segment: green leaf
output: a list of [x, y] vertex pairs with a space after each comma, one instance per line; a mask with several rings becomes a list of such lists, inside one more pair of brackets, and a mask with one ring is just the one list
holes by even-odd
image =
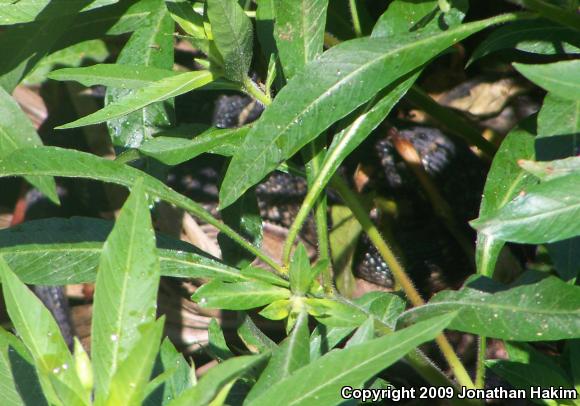
[[335, 347], [349, 335], [350, 335], [355, 328], [353, 327], [328, 327], [322, 324], [318, 324], [311, 335], [310, 342], [310, 360], [313, 361], [319, 358], [323, 355], [327, 353]]
[[516, 70], [530, 80], [548, 91], [553, 93], [558, 96], [566, 99], [575, 101], [580, 100], [580, 60], [572, 60], [548, 64], [538, 65], [528, 65], [517, 63], [513, 64]]
[[374, 317], [371, 316], [359, 327], [348, 341], [345, 346], [346, 348], [361, 344], [370, 340], [375, 337], [375, 329], [374, 327], [375, 321]]
[[282, 320], [288, 317], [292, 308], [291, 300], [287, 299], [283, 299], [281, 300], [277, 300], [271, 303], [262, 309], [259, 313], [259, 315], [265, 318], [272, 320]]
[[372, 34], [373, 37], [391, 37], [398, 34], [416, 31], [433, 32], [439, 32], [443, 31], [445, 27], [451, 27], [459, 25], [464, 17], [468, 7], [468, 2], [463, 0], [457, 1], [453, 1], [453, 7], [448, 12], [444, 13], [439, 9], [437, 0], [407, 2], [403, 0], [395, 0], [389, 4], [387, 11], [383, 13], [375, 25]]
[[[155, 199], [162, 199], [195, 215], [228, 235], [251, 252], [257, 255], [262, 254], [258, 249], [239, 236], [235, 232], [215, 218], [200, 205], [170, 188], [158, 180], [134, 168], [89, 154], [76, 151], [57, 148], [46, 147], [39, 149], [22, 149], [16, 151], [4, 160], [0, 161], [0, 176], [13, 176], [18, 173], [23, 175], [56, 173], [60, 176], [69, 177], [80, 177], [101, 180], [130, 187], [137, 178], [144, 178], [146, 192]], [[28, 155], [32, 155], [35, 159], [43, 157], [42, 162], [35, 162], [30, 165]], [[263, 261], [269, 261], [268, 257], [263, 257]]]
[[489, 293], [476, 288], [484, 285], [490, 280], [484, 277], [478, 277], [459, 291], [444, 291], [435, 295], [427, 305], [409, 310], [400, 316], [398, 323], [414, 322], [449, 312], [458, 311], [458, 316], [450, 324], [448, 328], [490, 337], [516, 341], [543, 341], [580, 337], [580, 287], [570, 285], [555, 277], [549, 277], [535, 283], [523, 284], [499, 291], [495, 293]]
[[139, 326], [139, 334], [140, 336], [125, 358], [121, 361], [112, 378], [106, 404], [117, 405], [137, 406], [142, 405], [145, 395], [145, 390], [154, 365], [155, 359], [159, 349], [164, 323], [164, 318], [161, 318], [156, 321], [151, 321], [144, 323]]
[[52, 53], [41, 60], [34, 70], [25, 77], [24, 82], [27, 85], [32, 85], [39, 84], [45, 81], [50, 71], [56, 66], [78, 66], [87, 61], [103, 62], [109, 55], [105, 42], [101, 40], [88, 40]]
[[[89, 1], [78, 1], [71, 4], [66, 0], [56, 0], [48, 3], [42, 10], [42, 15], [52, 15], [52, 17], [12, 27], [5, 31], [0, 38], [0, 53], [4, 56], [0, 61], [0, 86], [10, 94], [27, 74], [52, 50], [56, 43], [70, 27], [78, 13]], [[69, 13], [60, 15], [57, 13], [65, 6]]]
[[276, 9], [274, 0], [256, 0], [257, 7], [256, 12], [256, 31], [259, 42], [263, 52], [264, 60], [269, 61], [274, 57], [275, 59], [277, 53], [274, 35], [274, 29], [276, 17]]
[[512, 2], [538, 12], [542, 16], [551, 20], [559, 24], [568, 26], [576, 30], [580, 30], [580, 16], [578, 16], [576, 10], [573, 9], [573, 3], [569, 4], [568, 7], [562, 7], [558, 4], [552, 4], [554, 3], [558, 3], [558, 1], [555, 2], [543, 0], [509, 0]]
[[292, 292], [297, 295], [305, 295], [309, 290], [314, 278], [307, 251], [303, 244], [300, 243], [296, 249], [293, 257], [291, 261], [289, 270], [290, 284]]
[[485, 39], [476, 49], [469, 60], [468, 65], [479, 59], [497, 51], [505, 49], [515, 49], [526, 52], [545, 55], [572, 54], [580, 53], [580, 42], [577, 31], [573, 29], [550, 21], [538, 19], [526, 21], [517, 21], [496, 30]]
[[536, 143], [536, 153], [538, 161], [547, 161], [565, 158], [577, 155], [578, 151], [580, 132], [580, 100], [573, 101], [559, 97], [549, 92], [545, 98], [541, 109], [538, 115], [538, 127]]
[[32, 355], [44, 394], [50, 402], [58, 404], [82, 405], [90, 403], [88, 397], [84, 394], [74, 369], [72, 356], [62, 336], [58, 325], [49, 311], [30, 289], [23, 284], [7, 265], [0, 255], [0, 275], [2, 283], [2, 291], [9, 317], [20, 337]]
[[113, 377], [142, 337], [138, 327], [155, 320], [157, 297], [160, 276], [154, 234], [143, 180], [137, 180], [132, 188], [132, 192], [124, 205], [112, 231], [104, 245], [97, 274], [93, 310], [91, 346], [95, 377], [96, 396], [100, 398], [107, 396]]
[[154, 138], [146, 141], [139, 147], [139, 151], [143, 154], [154, 158], [168, 165], [176, 165], [190, 160], [198, 156], [203, 153], [214, 153], [220, 155], [229, 156], [233, 155], [243, 140], [250, 127], [243, 127], [231, 129], [224, 129], [210, 128], [190, 139], [192, 133], [199, 131], [199, 126], [193, 125], [184, 125], [165, 132], [161, 132]]
[[283, 287], [287, 288], [290, 286], [288, 281], [262, 268], [256, 267], [250, 265], [245, 267], [240, 270], [240, 274], [250, 279], [265, 282], [269, 284]]
[[249, 188], [315, 138], [334, 122], [346, 115], [371, 98], [379, 91], [414, 69], [422, 65], [456, 42], [488, 26], [491, 20], [483, 20], [434, 34], [408, 34], [386, 41], [382, 38], [363, 38], [347, 41], [332, 48], [310, 63], [294, 77], [280, 92], [245, 138], [244, 142], [232, 159], [220, 191], [220, 207], [226, 207], [236, 200]]
[[[496, 213], [523, 190], [537, 181], [518, 166], [518, 161], [522, 159], [534, 159], [534, 136], [522, 126], [511, 131], [504, 140], [495, 156], [488, 174], [482, 197], [479, 214], [480, 217], [492, 216]], [[505, 242], [493, 234], [478, 232], [476, 251], [476, 262], [478, 273], [491, 277], [494, 271], [497, 260]]]
[[[2, 0], [0, 3], [0, 25], [8, 25], [24, 23], [65, 16], [73, 16], [80, 12], [98, 8], [118, 2], [118, 0], [97, 0], [93, 1], [81, 0], [69, 0], [65, 2], [52, 2], [49, 0], [21, 0], [17, 1], [9, 0]], [[48, 7], [51, 3], [55, 3], [53, 7]]]
[[580, 186], [580, 173], [574, 173], [529, 187], [521, 194], [498, 211], [492, 215], [480, 218], [471, 222], [472, 226], [482, 233], [507, 241], [536, 244], [562, 240], [580, 235], [580, 224], [576, 220], [580, 214], [580, 197], [576, 192]]
[[353, 306], [348, 306], [347, 304], [329, 299], [306, 298], [304, 301], [308, 309], [308, 313], [315, 317], [320, 322], [330, 327], [357, 327], [366, 321], [367, 315], [362, 311]]
[[[545, 388], [552, 386], [556, 387], [572, 388], [571, 381], [565, 372], [554, 359], [536, 350], [532, 346], [522, 343], [514, 343], [506, 342], [505, 346], [509, 356], [509, 360], [487, 360], [485, 364], [489, 368], [496, 374], [512, 384], [515, 388], [528, 390], [533, 386], [538, 386]], [[551, 402], [544, 400], [543, 403], [556, 404], [556, 402]], [[529, 374], [530, 369], [534, 371], [534, 374]], [[562, 402], [562, 404], [574, 404], [572, 403]]]
[[309, 62], [315, 59], [323, 50], [324, 35], [328, 0], [282, 0], [277, 3], [276, 10], [276, 16], [274, 33], [279, 57], [286, 79], [289, 80]]
[[165, 405], [177, 397], [184, 391], [192, 386], [191, 377], [191, 370], [189, 365], [182, 354], [178, 352], [167, 336], [160, 346], [157, 362], [152, 373], [155, 378], [148, 383], [148, 389], [150, 389], [152, 384], [162, 379], [163, 381], [159, 383], [161, 386], [154, 389], [147, 398], [143, 405], [150, 406]]
[[[504, 360], [487, 360], [484, 365], [491, 370], [496, 375], [504, 379], [516, 388], [528, 391], [533, 387], [539, 387], [546, 388], [550, 387], [571, 389], [573, 385], [561, 375], [559, 370], [548, 369], [545, 365], [533, 363], [523, 363]], [[562, 400], [554, 400], [551, 402], [547, 399], [542, 399], [541, 404], [558, 405], [570, 405], [575, 404], [570, 401]], [[530, 371], [535, 371], [531, 375]]]
[[[538, 135], [536, 139], [536, 157], [540, 162], [577, 156], [580, 143], [580, 100], [572, 101], [557, 97], [549, 92], [544, 99], [543, 105], [538, 115]], [[580, 236], [547, 245], [548, 251], [555, 265], [559, 275], [566, 280], [576, 277], [580, 271]]]
[[148, 66], [135, 66], [116, 64], [96, 64], [88, 67], [66, 68], [56, 70], [48, 74], [48, 78], [59, 81], [76, 81], [87, 87], [98, 85], [126, 89], [137, 89], [151, 84], [162, 79], [178, 75], [180, 72]]
[[395, 330], [396, 321], [399, 316], [406, 308], [406, 303], [402, 298], [394, 294], [385, 292], [370, 292], [361, 298], [357, 299], [357, 302], [360, 303], [361, 299], [370, 299], [368, 306], [370, 313], [374, 315], [376, 319], [391, 327], [391, 329]]
[[239, 314], [240, 321], [237, 332], [239, 337], [250, 351], [254, 353], [262, 353], [272, 351], [277, 348], [276, 343], [272, 340], [258, 328], [250, 316], [247, 313], [243, 312]]
[[178, 398], [168, 404], [168, 406], [179, 406], [202, 405], [210, 404], [208, 403], [216, 397], [222, 388], [249, 372], [251, 369], [256, 367], [267, 359], [267, 355], [253, 355], [251, 356], [241, 356], [230, 359], [210, 369], [201, 379], [196, 386], [187, 390]]
[[[184, 31], [195, 39], [208, 39], [203, 24], [203, 16], [194, 11], [193, 5], [188, 0], [167, 0], [166, 4], [171, 16], [174, 20]], [[208, 50], [202, 49], [203, 53]], [[199, 44], [197, 41], [195, 44]]]
[[106, 121], [125, 116], [133, 112], [143, 108], [151, 104], [169, 99], [203, 86], [214, 80], [213, 74], [208, 71], [194, 71], [171, 76], [152, 83], [117, 101], [94, 113], [70, 123], [57, 127], [59, 129], [73, 128], [100, 123]]
[[[112, 229], [112, 222], [91, 218], [74, 217], [69, 219], [58, 218], [29, 221], [17, 226], [0, 230], [0, 253], [22, 281], [28, 284], [55, 285], [90, 283], [95, 281], [97, 267], [102, 250], [103, 243]], [[162, 275], [187, 278], [217, 278], [228, 281], [262, 280], [250, 273], [244, 274], [237, 270], [208, 257], [190, 244], [158, 234], [157, 243]]]
[[[221, 211], [221, 215], [223, 222], [257, 247], [261, 246], [263, 237], [262, 220], [255, 191], [254, 189], [250, 189], [234, 204]], [[245, 250], [221, 232], [218, 236], [218, 241], [222, 254], [222, 260], [229, 265], [239, 267], [244, 267], [249, 265], [254, 261], [255, 256]]]
[[227, 310], [242, 310], [256, 308], [270, 303], [275, 300], [284, 299], [290, 297], [290, 292], [286, 289], [274, 286], [261, 282], [251, 282], [227, 283], [219, 280], [215, 280], [204, 285], [195, 291], [191, 299], [195, 301], [203, 308], [217, 308]]
[[[148, 23], [134, 32], [117, 58], [117, 64], [123, 65], [153, 67], [162, 69], [171, 70], [174, 62], [174, 45], [173, 41], [174, 23], [167, 10], [164, 0], [157, 0], [148, 18]], [[160, 129], [170, 127], [174, 117], [173, 99], [168, 101], [155, 103], [132, 113], [125, 117], [113, 120], [107, 122], [110, 137], [115, 146], [136, 148]], [[108, 88], [105, 98], [105, 106], [115, 104], [139, 91], [119, 88]]]
[[434, 338], [443, 330], [452, 319], [453, 315], [447, 315], [440, 318], [416, 325], [383, 337], [375, 339], [347, 349], [332, 351], [299, 370], [295, 373], [273, 385], [260, 396], [248, 403], [248, 406], [268, 404], [273, 405], [323, 405], [338, 404], [343, 400], [340, 395], [340, 389], [344, 386], [360, 387], [369, 379], [395, 362], [417, 346]]
[[209, 345], [208, 349], [215, 359], [219, 361], [223, 361], [230, 358], [234, 357], [234, 355], [229, 348], [226, 341], [222, 330], [220, 326], [216, 320], [212, 318], [210, 322], [208, 327], [209, 341]]
[[300, 312], [295, 325], [291, 333], [279, 346], [273, 353], [267, 366], [261, 374], [260, 377], [247, 396], [244, 402], [250, 402], [281, 380], [286, 378], [296, 371], [305, 366], [309, 363], [309, 340], [308, 317], [307, 312]]
[[215, 43], [224, 61], [224, 74], [226, 78], [242, 83], [246, 80], [252, 59], [253, 41], [253, 31], [252, 24], [249, 18], [245, 13], [236, 0], [207, 0], [207, 10]]
[[[17, 406], [24, 406], [25, 403], [18, 391], [18, 388], [13, 371], [13, 367], [9, 356], [10, 352], [18, 351], [28, 357], [28, 354], [23, 344], [17, 337], [0, 327], [0, 393], [2, 393], [3, 401], [7, 404]], [[33, 385], [26, 381], [24, 386], [26, 390], [32, 392], [33, 390]], [[22, 385], [22, 381], [18, 383]]]
[[413, 84], [419, 75], [420, 71], [394, 83], [386, 88], [375, 97], [378, 101], [364, 109], [364, 111], [354, 119], [350, 125], [335, 135], [316, 178], [312, 183], [309, 193], [317, 197], [320, 195], [336, 171], [349, 154], [365, 140], [371, 133], [387, 116], [395, 105], [400, 100]]
[[[16, 150], [21, 148], [41, 146], [42, 142], [29, 119], [16, 102], [4, 89], [0, 87], [0, 159], [4, 158]], [[56, 186], [53, 177], [26, 177], [27, 180], [35, 186], [53, 202], [59, 205], [59, 199], [56, 190]]]

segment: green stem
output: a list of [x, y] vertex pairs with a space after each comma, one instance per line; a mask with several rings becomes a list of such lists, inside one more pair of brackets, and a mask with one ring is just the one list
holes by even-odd
[[[396, 281], [402, 288], [412, 305], [417, 307], [425, 304], [402, 265], [397, 259], [393, 251], [383, 238], [378, 230], [370, 218], [366, 210], [359, 201], [357, 196], [350, 189], [342, 179], [335, 175], [331, 181], [331, 185], [340, 195], [359, 222], [373, 244], [377, 249], [389, 267]], [[474, 384], [464, 366], [455, 353], [451, 345], [443, 333], [435, 339], [438, 345], [459, 383], [464, 386], [471, 389], [475, 388]]]
[[476, 387], [481, 389], [484, 388], [485, 382], [485, 366], [486, 350], [487, 346], [486, 337], [482, 336], [478, 336], [478, 347], [476, 371], [475, 384]]
[[265, 106], [272, 104], [272, 99], [265, 93], [247, 76], [243, 84], [243, 90], [249, 95], [257, 100]]
[[353, 22], [353, 27], [356, 37], [362, 37], [362, 31], [359, 17], [358, 12], [356, 0], [349, 0], [349, 6], [351, 15]]
[[[327, 215], [327, 197], [323, 195], [318, 197], [315, 203], [314, 214], [318, 243], [318, 260], [325, 260], [329, 258], [328, 222]], [[307, 145], [307, 152], [304, 154], [308, 162], [306, 166], [306, 172], [308, 184], [308, 189], [311, 190], [314, 182], [317, 178], [321, 170], [326, 153], [324, 137], [319, 137]], [[332, 293], [334, 289], [332, 281], [332, 275], [330, 266], [322, 272], [322, 285], [326, 293]], [[289, 254], [293, 244], [294, 239], [289, 243], [287, 238], [284, 247], [284, 254]], [[289, 257], [283, 257], [283, 265], [289, 266]]]

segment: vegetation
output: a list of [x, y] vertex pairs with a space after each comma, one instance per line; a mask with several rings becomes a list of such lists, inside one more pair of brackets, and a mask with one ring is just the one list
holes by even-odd
[[[0, 392], [5, 405], [211, 405], [232, 404], [329, 405], [342, 403], [341, 388], [384, 388], [403, 385], [444, 386], [452, 392], [496, 386], [488, 376], [520, 390], [538, 386], [580, 390], [580, 193], [580, 39], [580, 18], [578, 0], [520, 0], [480, 2], [461, 0], [330, 1], [326, 0], [136, 0], [115, 2], [110, 0], [0, 0], [0, 178], [23, 178], [57, 206], [63, 197], [56, 185], [108, 183], [124, 187], [131, 191], [114, 222], [96, 218], [98, 209], [84, 217], [31, 220], [0, 232], [0, 281], [10, 323], [0, 329]], [[461, 232], [453, 209], [438, 192], [419, 160], [414, 167], [428, 201], [474, 263], [474, 272], [458, 290], [451, 286], [429, 298], [415, 287], [416, 281], [396, 249], [397, 236], [379, 228], [370, 213], [381, 209], [380, 199], [358, 193], [339, 168], [371, 135], [392, 127], [393, 113], [407, 103], [426, 113], [441, 129], [471, 147], [489, 167], [478, 217], [469, 223], [477, 233], [476, 242]], [[460, 72], [493, 71], [501, 76], [522, 76], [542, 102], [539, 112], [522, 120], [505, 137], [497, 130], [494, 139], [483, 121], [434, 101], [421, 86], [451, 61], [460, 62]], [[209, 351], [219, 363], [198, 377], [194, 358], [182, 355], [164, 335], [165, 317], [156, 310], [161, 277], [202, 281], [190, 298], [202, 308], [232, 311], [246, 318], [233, 340], [214, 319], [209, 326]], [[337, 195], [353, 229], [365, 232], [391, 271], [396, 283], [395, 291], [376, 290], [355, 298], [348, 264], [339, 266], [335, 253], [349, 244], [328, 232], [328, 191]], [[308, 189], [284, 241], [281, 258], [275, 258], [262, 246], [263, 220], [257, 211], [255, 186], [275, 170], [307, 178]], [[62, 285], [95, 283], [89, 355], [79, 340], [69, 349], [51, 313], [26, 285]], [[225, 157], [227, 165], [219, 186], [219, 216], [168, 184], [168, 174], [177, 166], [210, 155]], [[218, 229], [221, 260], [155, 230], [163, 201]], [[232, 128], [211, 127], [211, 96], [222, 93], [247, 95], [265, 109], [257, 121]], [[40, 90], [50, 116], [38, 130], [17, 102], [17, 90], [26, 87]], [[461, 361], [457, 345], [444, 330], [476, 335], [477, 363]], [[299, 235], [310, 214], [315, 221], [317, 256], [312, 261]], [[99, 152], [95, 124], [105, 123], [114, 158]], [[265, 319], [281, 324], [283, 337], [268, 336], [260, 327]], [[94, 97], [74, 81], [94, 90], [106, 88], [103, 108], [94, 108]], [[1, 179], [6, 201], [21, 189], [14, 179]], [[489, 359], [488, 342], [506, 349], [503, 359]], [[579, 400], [535, 399], [546, 404], [580, 404]], [[443, 357], [433, 361], [429, 344], [434, 341]], [[532, 255], [523, 260], [514, 253], [523, 246]], [[195, 125], [182, 118], [206, 116]], [[459, 404], [479, 402], [455, 397], [452, 402]], [[67, 112], [56, 113], [63, 102]]]

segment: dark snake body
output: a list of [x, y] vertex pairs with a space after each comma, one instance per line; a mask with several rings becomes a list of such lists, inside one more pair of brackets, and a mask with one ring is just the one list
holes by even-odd
[[[400, 249], [401, 258], [422, 291], [429, 293], [458, 282], [472, 272], [473, 265], [436, 215], [419, 182], [400, 157], [393, 146], [393, 141], [384, 135], [374, 135], [354, 153], [351, 165], [363, 162], [376, 168], [369, 186], [381, 197], [394, 200], [399, 208], [397, 218], [388, 220], [390, 231]], [[411, 142], [419, 154], [425, 169], [452, 208], [458, 222], [464, 225], [465, 235], [473, 236], [466, 222], [476, 217], [485, 177], [485, 167], [477, 156], [464, 144], [452, 139], [434, 127], [411, 126], [400, 130], [400, 137]], [[255, 189], [263, 219], [286, 227], [290, 226], [307, 191], [304, 179], [276, 171]], [[355, 276], [385, 287], [393, 287], [393, 279], [389, 268], [364, 234], [359, 241], [354, 263]], [[251, 105], [250, 99], [239, 96], [223, 96], [217, 100], [213, 123], [219, 127], [234, 127], [243, 123], [237, 118], [240, 111], [244, 111], [249, 121], [260, 116], [261, 110], [259, 105]], [[311, 219], [303, 229], [303, 239], [314, 242], [316, 237]], [[377, 226], [384, 229], [386, 221], [376, 218]]]

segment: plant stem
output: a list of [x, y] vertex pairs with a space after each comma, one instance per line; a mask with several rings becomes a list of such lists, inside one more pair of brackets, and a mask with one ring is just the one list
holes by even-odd
[[249, 95], [254, 98], [265, 106], [272, 104], [272, 99], [259, 88], [257, 84], [256, 84], [247, 76], [243, 84], [243, 90]]
[[484, 388], [485, 382], [485, 366], [486, 350], [487, 346], [486, 337], [482, 336], [478, 336], [478, 347], [476, 371], [475, 384], [476, 388]]
[[356, 0], [349, 0], [349, 6], [352, 19], [353, 23], [353, 29], [355, 33], [356, 37], [362, 37], [362, 31], [359, 17], [358, 12]]
[[[425, 304], [423, 300], [405, 271], [402, 265], [395, 256], [392, 250], [383, 238], [378, 230], [370, 218], [366, 210], [359, 201], [357, 196], [350, 189], [342, 179], [335, 175], [331, 181], [333, 188], [339, 193], [358, 221], [389, 267], [395, 279], [399, 284], [413, 306], [421, 306]], [[451, 345], [445, 336], [442, 334], [435, 339], [437, 343], [459, 383], [468, 388], [475, 388], [474, 384], [464, 366], [455, 353]]]
[[[326, 155], [326, 148], [324, 137], [319, 137], [307, 145], [303, 152], [303, 156], [307, 162], [306, 167], [306, 176], [308, 184], [308, 189], [311, 190], [313, 183], [319, 174]], [[327, 199], [325, 195], [320, 195], [315, 203], [314, 214], [318, 244], [318, 260], [325, 260], [329, 258], [328, 223], [327, 216]], [[331, 270], [330, 266], [322, 272], [322, 285], [326, 293], [331, 293], [334, 291]], [[283, 254], [288, 256], [283, 256], [283, 266], [289, 267], [290, 253], [296, 236], [292, 239], [286, 239]]]

